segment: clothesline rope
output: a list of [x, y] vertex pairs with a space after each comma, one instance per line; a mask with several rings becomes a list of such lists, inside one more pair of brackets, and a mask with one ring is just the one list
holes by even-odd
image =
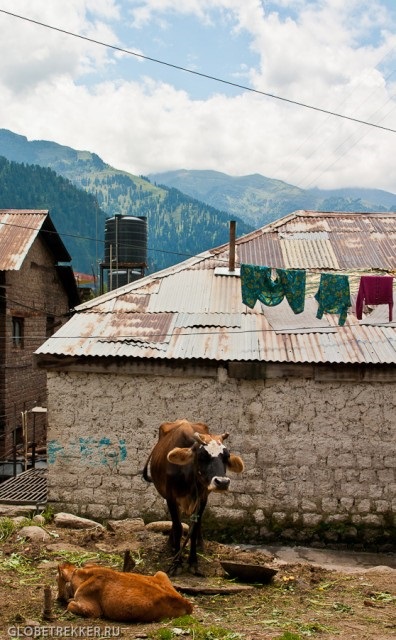
[[[285, 297], [296, 316], [304, 311], [306, 294], [306, 269], [274, 269], [268, 266], [252, 265], [242, 263], [240, 268], [242, 303], [253, 309], [258, 299], [264, 306], [275, 307], [281, 303]], [[339, 273], [319, 272], [319, 285], [314, 297], [318, 304], [316, 318], [322, 319], [324, 313], [339, 315], [339, 326], [343, 326], [347, 320], [348, 311], [352, 305], [349, 276]], [[364, 302], [376, 305], [387, 304], [389, 308], [389, 321], [392, 322], [393, 296], [393, 276], [371, 275], [360, 275], [355, 311], [358, 319], [362, 319]]]

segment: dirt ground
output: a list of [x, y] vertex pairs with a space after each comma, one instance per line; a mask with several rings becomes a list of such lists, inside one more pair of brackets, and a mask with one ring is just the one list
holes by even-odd
[[[335, 570], [305, 562], [287, 562], [261, 552], [206, 541], [204, 553], [200, 557], [200, 568], [203, 576], [192, 576], [185, 567], [171, 580], [194, 605], [193, 615], [181, 619], [143, 625], [79, 618], [65, 611], [65, 606], [57, 602], [56, 575], [58, 563], [67, 560], [74, 563], [94, 562], [122, 570], [125, 551], [129, 550], [134, 563], [133, 571], [145, 574], [168, 569], [171, 558], [166, 535], [143, 529], [134, 532], [69, 529], [48, 524], [43, 527], [50, 535], [50, 541], [33, 543], [19, 538], [16, 530], [0, 543], [0, 640], [13, 637], [90, 637], [153, 638], [157, 640], [177, 640], [178, 636], [195, 640], [302, 640], [306, 638], [358, 640], [389, 640], [396, 638], [396, 569], [384, 566], [360, 569], [345, 567]], [[230, 577], [220, 565], [224, 560], [271, 568], [277, 571], [268, 584], [241, 582]], [[52, 613], [49, 619], [43, 618], [44, 600], [44, 587], [50, 585], [52, 597]]]

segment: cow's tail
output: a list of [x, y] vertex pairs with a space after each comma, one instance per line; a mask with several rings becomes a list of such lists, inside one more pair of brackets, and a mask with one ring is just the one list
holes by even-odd
[[153, 482], [152, 478], [151, 477], [148, 472], [148, 470], [149, 462], [150, 462], [153, 451], [154, 450], [152, 450], [149, 455], [146, 462], [144, 467], [142, 471], [142, 475], [144, 480], [148, 482]]

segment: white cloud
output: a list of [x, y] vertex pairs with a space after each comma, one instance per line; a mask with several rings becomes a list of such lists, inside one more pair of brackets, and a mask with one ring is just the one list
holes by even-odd
[[[138, 174], [182, 168], [213, 169], [236, 175], [258, 173], [303, 186], [335, 187], [361, 185], [396, 190], [396, 169], [391, 161], [396, 134], [364, 126], [255, 93], [237, 91], [224, 95], [224, 86], [211, 82], [211, 97], [193, 100], [186, 90], [177, 90], [171, 83], [149, 77], [153, 66], [135, 64], [137, 59], [0, 13], [0, 88], [3, 106], [0, 126], [36, 139], [46, 139], [98, 153], [108, 164]], [[133, 43], [134, 30], [121, 30], [133, 16], [138, 20], [143, 33], [158, 35], [150, 26], [158, 18], [170, 21], [182, 13], [189, 27], [212, 22], [210, 33], [216, 36], [216, 19], [223, 16], [231, 36], [236, 30], [250, 35], [250, 45], [257, 55], [258, 65], [247, 69], [248, 83], [255, 89], [396, 129], [395, 77], [390, 75], [394, 62], [396, 39], [385, 1], [345, 0], [261, 2], [257, 0], [187, 0], [183, 3], [169, 0], [71, 0], [67, 3], [41, 0], [3, 0], [2, 8], [101, 41], [121, 46], [126, 38]], [[200, 71], [198, 52], [185, 49], [185, 57], [191, 56]], [[156, 42], [147, 38], [147, 55]]]

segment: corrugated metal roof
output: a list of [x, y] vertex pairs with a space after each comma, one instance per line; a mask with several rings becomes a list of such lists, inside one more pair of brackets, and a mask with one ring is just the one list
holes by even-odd
[[[325, 315], [334, 332], [305, 331], [276, 332], [259, 303], [251, 310], [242, 304], [240, 277], [227, 273], [227, 268], [219, 270], [222, 275], [216, 275], [215, 267], [228, 267], [228, 246], [223, 246], [108, 293], [77, 308], [78, 312], [37, 351], [38, 355], [117, 357], [172, 360], [195, 359], [272, 362], [396, 364], [396, 327], [384, 324], [373, 326], [360, 323], [351, 312], [344, 327], [338, 326], [338, 316]], [[351, 290], [356, 292], [361, 273], [396, 271], [396, 214], [360, 214], [297, 212], [235, 241], [237, 260], [261, 265], [312, 269], [307, 274], [307, 296], [311, 296], [316, 290], [320, 272], [327, 269], [345, 272], [355, 271], [351, 280]]]
[[324, 213], [299, 211], [268, 225], [257, 232], [247, 235], [238, 248], [238, 256], [241, 263], [266, 265], [281, 268], [311, 268], [343, 270], [377, 269], [396, 270], [396, 236], [395, 213]]
[[0, 270], [19, 270], [28, 251], [32, 245], [40, 230], [48, 214], [48, 211], [8, 210], [0, 210]]
[[58, 262], [71, 262], [71, 257], [62, 241], [53, 224], [47, 210], [7, 209], [2, 209], [0, 212], [0, 271], [16, 270], [20, 269], [28, 252], [39, 233], [43, 238], [52, 251]]
[[147, 326], [138, 328], [122, 314], [118, 330], [109, 316], [98, 321], [98, 314], [87, 312], [75, 316], [53, 337], [48, 340], [36, 353], [43, 354], [99, 357], [122, 356], [133, 358], [174, 359], [197, 359], [274, 362], [347, 363], [396, 363], [396, 328], [392, 327], [363, 325], [351, 317], [344, 327], [338, 327], [335, 333], [308, 332], [294, 333], [277, 333], [262, 314], [239, 314], [240, 326], [214, 326], [212, 319], [208, 326], [197, 325], [194, 314], [186, 327], [186, 313], [179, 321], [179, 314], [168, 314], [168, 317], [155, 318], [156, 314], [146, 315]]

